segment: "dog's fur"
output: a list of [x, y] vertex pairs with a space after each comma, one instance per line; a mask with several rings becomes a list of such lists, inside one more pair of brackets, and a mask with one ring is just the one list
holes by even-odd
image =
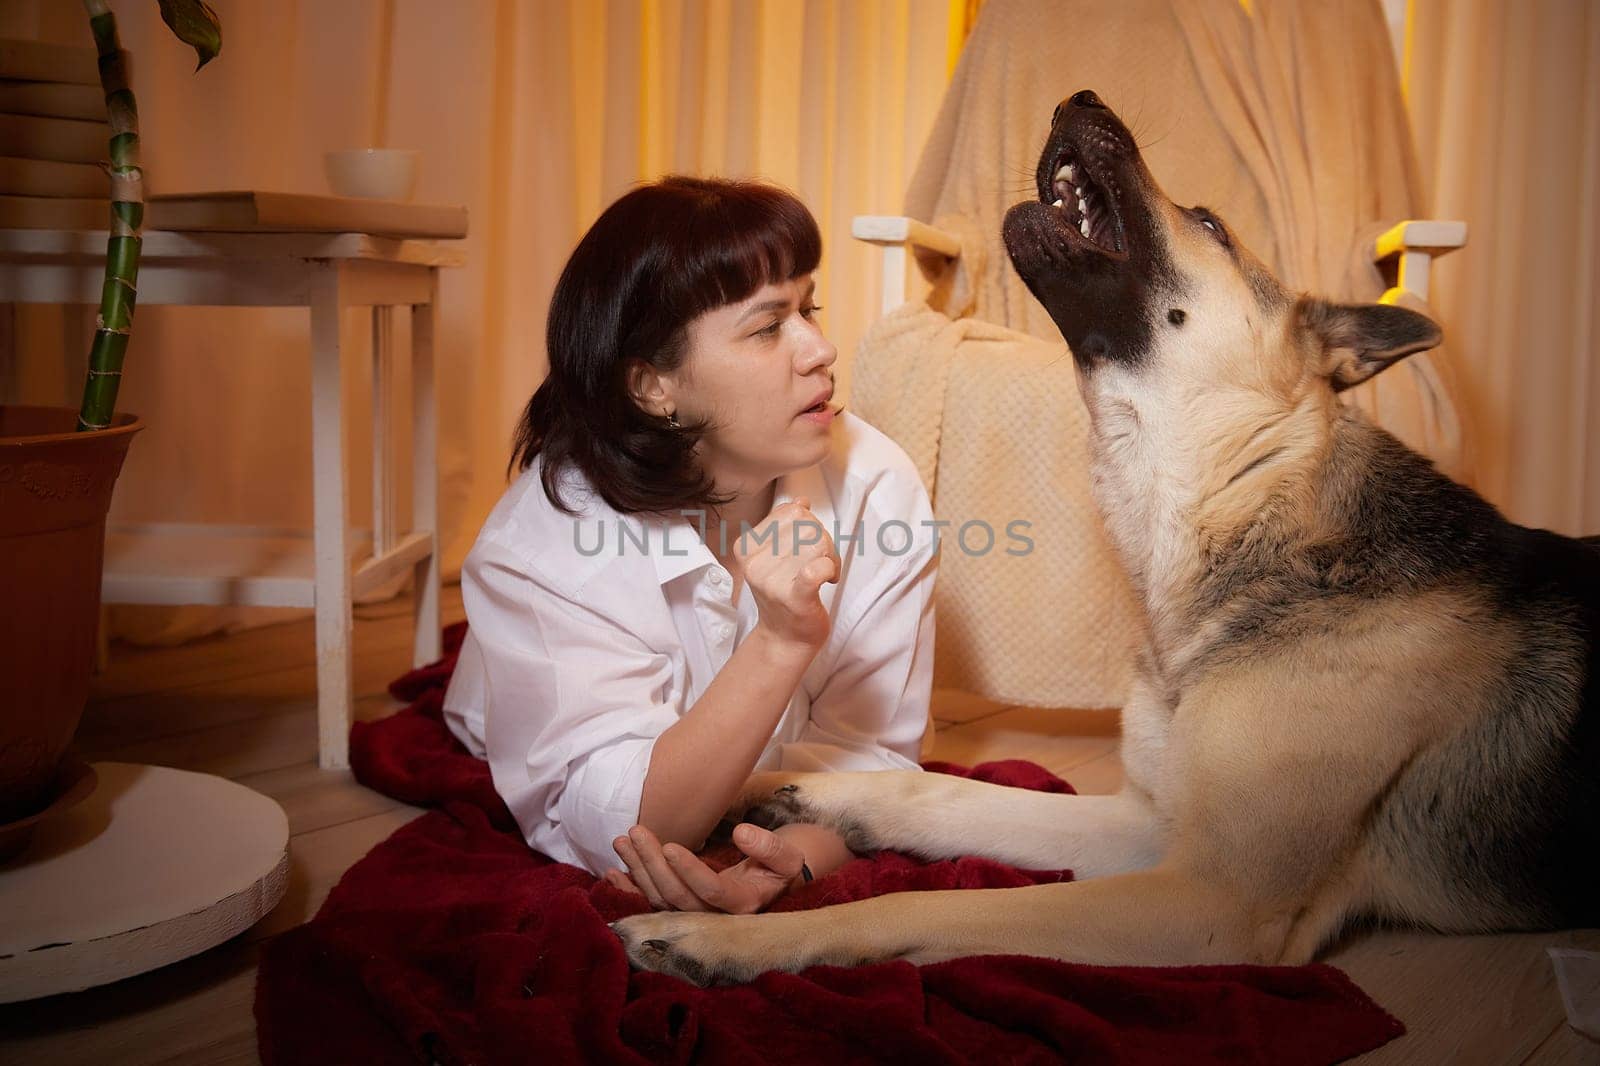
[[[899, 958], [922, 962], [980, 953], [1023, 953], [1102, 964], [1304, 963], [1352, 919], [1363, 916], [1455, 932], [1600, 924], [1600, 546], [1518, 526], [1337, 399], [1336, 393], [1439, 339], [1432, 321], [1400, 306], [1342, 306], [1290, 293], [1206, 210], [1174, 206], [1151, 178], [1125, 126], [1091, 93], [1078, 93], [1059, 108], [1037, 172], [1040, 200], [1012, 208], [1003, 231], [1014, 265], [1070, 342], [1093, 429], [1092, 483], [1109, 532], [1143, 605], [1146, 642], [1123, 718], [1125, 789], [1113, 797], [1041, 795], [921, 772], [755, 775], [736, 808], [769, 823], [804, 820], [839, 826], [855, 850], [894, 849], [934, 859], [975, 853], [1029, 868], [1073, 868], [1078, 882], [1010, 890], [895, 894], [820, 910], [749, 916], [658, 913], [616, 923], [633, 963], [703, 982], [747, 979], [762, 971]], [[1086, 178], [1098, 245], [1080, 236], [1074, 195], [1055, 180], [1065, 162]]]

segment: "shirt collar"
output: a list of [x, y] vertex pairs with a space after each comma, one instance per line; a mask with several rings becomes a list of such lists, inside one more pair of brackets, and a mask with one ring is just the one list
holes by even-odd
[[702, 538], [700, 524], [690, 516], [674, 515], [666, 518], [651, 518], [642, 520], [649, 555], [655, 567], [659, 584], [664, 585], [680, 576], [716, 563], [716, 559]]

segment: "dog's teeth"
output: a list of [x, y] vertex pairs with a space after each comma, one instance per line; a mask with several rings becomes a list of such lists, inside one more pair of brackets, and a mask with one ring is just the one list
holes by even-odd
[[1086, 217], [1081, 220], [1079, 228], [1082, 235], [1086, 238], [1090, 236], [1091, 227], [1088, 218]]
[[1084, 190], [1080, 187], [1074, 186], [1073, 190], [1077, 199], [1081, 202], [1085, 199], [1085, 195]]
[[1077, 207], [1079, 212], [1083, 214], [1087, 214], [1087, 203], [1085, 198], [1080, 195], [1077, 200]]
[[1058, 209], [1063, 209], [1063, 201], [1060, 199], [1058, 199], [1053, 202], [1052, 206]]
[[1071, 182], [1073, 179], [1073, 168], [1069, 165], [1064, 165], [1056, 172], [1054, 180]]
[[1069, 164], [1064, 167], [1065, 179], [1069, 182], [1075, 181], [1075, 167]]

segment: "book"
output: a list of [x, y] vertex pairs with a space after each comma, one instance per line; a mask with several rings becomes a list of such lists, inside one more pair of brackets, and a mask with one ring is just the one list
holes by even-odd
[[[32, 40], [0, 39], [0, 78], [44, 82], [60, 82], [99, 86], [98, 58], [95, 47], [63, 45]], [[88, 33], [88, 27], [85, 23], [83, 32]]]
[[109, 177], [99, 166], [81, 163], [71, 163], [0, 156], [0, 194], [60, 198], [109, 199]]
[[0, 229], [36, 229], [107, 230], [110, 223], [109, 199], [95, 199], [0, 195]]
[[0, 79], [0, 112], [29, 115], [97, 121], [106, 121], [107, 116], [103, 91], [99, 85], [88, 85]]
[[0, 114], [0, 142], [7, 156], [65, 162], [94, 164], [109, 157], [110, 128], [107, 123], [25, 115]]
[[146, 219], [148, 228], [179, 231], [247, 232], [355, 232], [403, 238], [462, 238], [467, 234], [467, 209], [463, 206], [434, 205], [329, 196], [244, 190], [200, 193], [172, 194], [151, 197]]

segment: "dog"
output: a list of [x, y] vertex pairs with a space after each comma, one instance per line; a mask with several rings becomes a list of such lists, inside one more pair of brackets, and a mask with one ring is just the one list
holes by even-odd
[[997, 890], [900, 893], [809, 911], [743, 916], [655, 912], [614, 923], [633, 964], [703, 984], [744, 981], [766, 970], [1012, 952], [1096, 964], [1305, 963], [1358, 918], [1458, 933], [1600, 925], [1600, 543], [1517, 526], [1338, 398], [1339, 393], [1441, 339], [1431, 319], [1404, 306], [1340, 304], [1289, 292], [1209, 209], [1177, 206], [1157, 187], [1124, 123], [1087, 89], [1059, 105], [1035, 175], [1039, 198], [1011, 208], [1002, 231], [1012, 264], [1068, 341], [1090, 419], [1092, 492], [1143, 609], [1143, 645], [1122, 719], [1126, 784], [1117, 796], [1046, 795], [923, 772], [756, 773], [730, 812], [769, 825], [798, 820], [837, 826], [854, 851], [895, 850], [934, 860], [976, 854], [1025, 868], [1074, 869], [1076, 882]]

